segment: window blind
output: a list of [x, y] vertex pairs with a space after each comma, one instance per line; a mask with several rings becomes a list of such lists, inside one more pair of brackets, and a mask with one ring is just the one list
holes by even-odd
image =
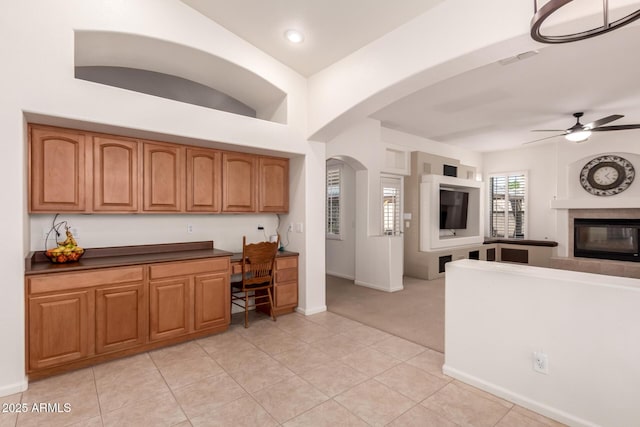
[[341, 168], [328, 168], [326, 173], [327, 175], [327, 196], [326, 207], [327, 211], [326, 220], [326, 234], [332, 236], [340, 236], [340, 219], [341, 179]]
[[388, 235], [396, 235], [401, 233], [401, 187], [402, 181], [400, 178], [388, 177], [381, 177], [383, 217], [383, 234]]
[[490, 178], [489, 204], [490, 208], [489, 213], [490, 234], [492, 237], [513, 238], [525, 238], [526, 232], [526, 208], [526, 176], [523, 174], [515, 174], [511, 175], [507, 174], [502, 176], [494, 176]]

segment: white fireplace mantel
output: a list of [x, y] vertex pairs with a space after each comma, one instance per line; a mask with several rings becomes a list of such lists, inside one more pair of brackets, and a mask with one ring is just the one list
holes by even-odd
[[550, 201], [550, 208], [553, 209], [607, 209], [630, 208], [640, 208], [640, 197], [619, 197], [620, 195], [605, 197], [598, 197], [563, 199], [554, 199]]

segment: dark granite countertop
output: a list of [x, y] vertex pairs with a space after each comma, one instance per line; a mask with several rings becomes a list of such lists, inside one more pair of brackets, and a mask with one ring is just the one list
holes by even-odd
[[[174, 261], [221, 257], [230, 257], [230, 262], [239, 262], [241, 258], [241, 253], [234, 253], [219, 249], [215, 249], [213, 240], [212, 241], [196, 242], [144, 245], [101, 248], [87, 248], [82, 258], [76, 262], [57, 264], [50, 262], [41, 251], [30, 252], [25, 261], [25, 275], [30, 275], [69, 272], [100, 268], [116, 267]], [[284, 251], [278, 251], [277, 257], [295, 256], [300, 255], [296, 252]]]
[[88, 248], [82, 258], [76, 262], [58, 264], [52, 263], [44, 256], [43, 251], [30, 252], [25, 261], [25, 275], [32, 275], [59, 272], [70, 272], [91, 269], [125, 266], [173, 261], [220, 257], [231, 257], [234, 253], [213, 248], [213, 240], [204, 242], [196, 242], [149, 245], [129, 246], [105, 248]]
[[[276, 255], [276, 258], [280, 257], [297, 256], [299, 255], [299, 253], [290, 251], [278, 251]], [[242, 257], [242, 253], [241, 252], [237, 252], [232, 254], [231, 258], [231, 262], [240, 262], [240, 261]]]
[[497, 238], [485, 238], [484, 244], [499, 243], [517, 245], [535, 246], [548, 247], [554, 247], [558, 246], [558, 243], [554, 241], [544, 240], [537, 240], [519, 239]]

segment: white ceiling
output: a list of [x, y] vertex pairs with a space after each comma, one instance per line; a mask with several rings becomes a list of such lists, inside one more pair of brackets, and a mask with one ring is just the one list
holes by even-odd
[[[386, 107], [372, 115], [385, 126], [476, 151], [488, 151], [517, 147], [526, 142], [552, 135], [555, 133], [532, 133], [532, 129], [567, 129], [576, 123], [571, 114], [582, 111], [586, 114], [580, 122], [584, 124], [612, 114], [622, 114], [626, 117], [609, 124], [616, 125], [640, 123], [640, 43], [640, 26], [629, 26], [601, 36], [579, 42], [541, 47], [536, 55], [505, 65], [496, 62], [449, 79], [416, 92]], [[605, 139], [611, 135], [607, 132], [593, 133], [590, 141]], [[637, 132], [640, 139], [640, 129], [620, 132]], [[540, 143], [557, 141], [552, 139]]]
[[[607, 34], [583, 41], [559, 45], [541, 45], [537, 55], [505, 65], [494, 63], [471, 71], [418, 91], [374, 113], [372, 117], [381, 121], [384, 126], [476, 151], [488, 151], [519, 147], [522, 143], [553, 134], [533, 133], [531, 129], [567, 129], [575, 123], [572, 113], [584, 111], [583, 124], [613, 114], [626, 115], [611, 125], [640, 123], [640, 26], [633, 24]], [[398, 2], [383, 0], [181, 0], [292, 68], [307, 76], [331, 64], [431, 8], [442, 0], [405, 0]], [[289, 28], [299, 28], [305, 32], [306, 40], [300, 45], [290, 45], [282, 34]], [[593, 134], [590, 141], [606, 140], [608, 132]], [[640, 139], [640, 129], [620, 132], [637, 132]], [[555, 142], [555, 138], [540, 143]]]
[[[180, 0], [206, 16], [303, 75], [310, 76], [414, 18], [444, 0], [404, 0], [398, 1], [380, 0]], [[287, 29], [298, 29], [304, 33], [305, 39], [303, 43], [296, 45], [292, 44], [285, 39], [284, 34]]]

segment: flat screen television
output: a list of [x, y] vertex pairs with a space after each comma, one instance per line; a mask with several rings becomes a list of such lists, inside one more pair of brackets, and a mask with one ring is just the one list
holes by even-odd
[[440, 218], [439, 229], [467, 229], [467, 219], [469, 192], [468, 192], [440, 189]]

